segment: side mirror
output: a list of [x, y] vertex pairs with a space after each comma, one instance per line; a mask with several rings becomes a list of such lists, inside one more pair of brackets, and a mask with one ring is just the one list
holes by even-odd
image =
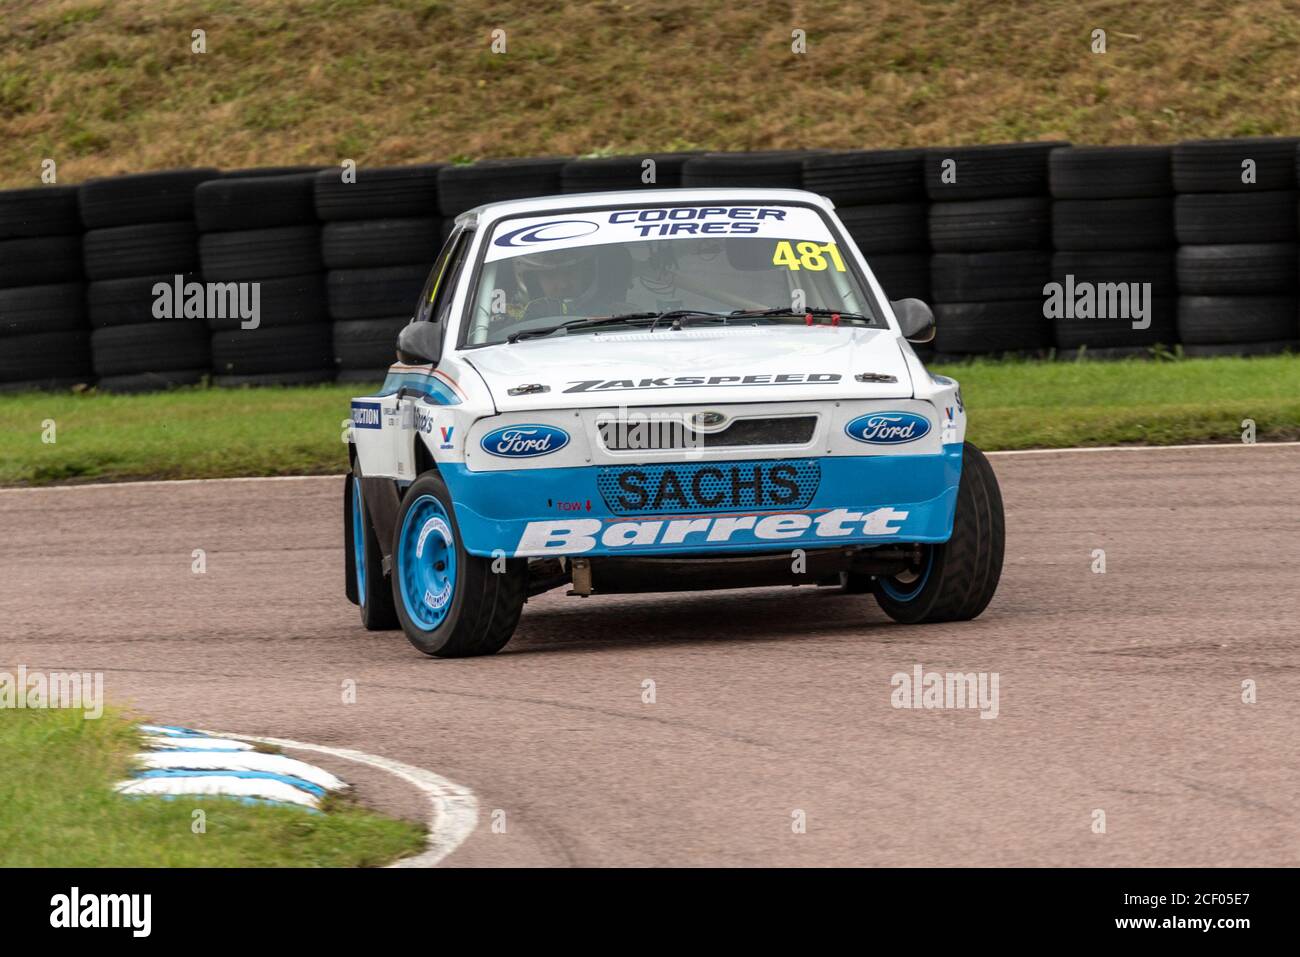
[[402, 328], [399, 334], [396, 347], [399, 360], [411, 364], [437, 364], [440, 358], [442, 345], [442, 324], [428, 321], [414, 321]]
[[899, 323], [904, 338], [913, 343], [924, 343], [932, 341], [935, 335], [935, 319], [931, 308], [921, 300], [913, 298], [908, 298], [890, 302]]

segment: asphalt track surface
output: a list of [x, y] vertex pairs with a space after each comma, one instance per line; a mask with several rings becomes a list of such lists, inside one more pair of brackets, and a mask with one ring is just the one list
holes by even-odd
[[[480, 823], [444, 865], [1300, 865], [1300, 766], [1295, 758], [1300, 697], [1300, 446], [994, 456], [1009, 520], [1002, 586], [983, 617], [967, 624], [906, 627], [889, 622], [870, 599], [814, 587], [579, 599], [557, 591], [530, 601], [514, 641], [497, 657], [441, 662], [418, 655], [399, 633], [365, 633], [341, 591], [341, 478], [0, 490], [0, 668], [104, 671], [107, 697], [158, 721], [356, 749], [432, 770], [476, 793]], [[999, 717], [986, 721], [974, 710], [894, 709], [891, 675], [924, 670], [999, 673]], [[422, 819], [421, 797], [394, 777], [310, 757], [355, 781], [367, 801]], [[1256, 682], [1258, 702], [1242, 703], [1242, 681]], [[193, 573], [193, 549], [206, 550], [206, 573]], [[356, 704], [341, 702], [344, 681], [356, 681]], [[655, 681], [655, 704], [642, 703], [645, 680]], [[1097, 548], [1105, 549], [1106, 573], [1092, 571]], [[806, 833], [793, 833], [794, 812], [806, 815]], [[1105, 834], [1094, 833], [1095, 810], [1105, 812]], [[505, 833], [491, 826], [503, 810]]]

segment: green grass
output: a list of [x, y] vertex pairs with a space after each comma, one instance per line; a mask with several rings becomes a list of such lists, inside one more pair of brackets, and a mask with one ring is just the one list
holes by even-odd
[[[228, 798], [127, 798], [112, 792], [112, 785], [130, 774], [131, 756], [140, 749], [139, 734], [122, 714], [107, 708], [102, 719], [84, 720], [80, 711], [58, 710], [0, 712], [0, 835], [0, 867], [96, 867], [377, 866], [420, 851], [425, 839], [419, 826], [374, 814], [344, 799], [328, 798], [322, 815], [296, 809], [246, 805]], [[192, 833], [192, 811], [205, 811], [206, 833]]]
[[[61, 393], [0, 396], [0, 484], [36, 485], [75, 481], [340, 473], [347, 463], [342, 434], [351, 396], [367, 394], [365, 385], [246, 390], [190, 389], [136, 396]], [[1151, 361], [1011, 362], [986, 360], [935, 369], [960, 380], [970, 419], [969, 438], [987, 450], [1134, 443], [1167, 444], [1240, 440], [1242, 419], [1254, 419], [1260, 441], [1300, 438], [1300, 356], [1228, 358]], [[43, 443], [44, 421], [53, 419], [56, 442]]]
[[[1295, 63], [1300, 52], [1300, 20], [1287, 0], [1147, 0], [1043, 0], [1018, 4], [997, 0], [832, 0], [815, 4], [665, 0], [653, 2], [414, 0], [46, 0], [0, 0], [0, 186], [38, 186], [42, 157], [57, 160], [59, 182], [180, 165], [244, 166], [307, 162], [335, 165], [350, 157], [363, 167], [467, 157], [657, 151], [671, 149], [864, 148], [1048, 139], [1117, 144], [1256, 134], [1292, 135], [1300, 112]], [[207, 53], [191, 53], [193, 29], [206, 30]], [[1107, 52], [1093, 53], [1091, 33], [1107, 30]], [[807, 53], [792, 52], [794, 29], [806, 31]], [[490, 49], [495, 29], [507, 31], [507, 52]]]

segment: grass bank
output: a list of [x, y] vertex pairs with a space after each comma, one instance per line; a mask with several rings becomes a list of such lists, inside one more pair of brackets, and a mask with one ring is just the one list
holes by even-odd
[[[38, 186], [42, 158], [56, 160], [60, 181], [185, 165], [241, 166], [354, 160], [363, 166], [483, 157], [658, 151], [676, 149], [863, 148], [1047, 139], [1116, 144], [1261, 134], [1294, 135], [1300, 127], [1300, 24], [1288, 0], [1147, 0], [1039, 0], [1031, 4], [989, 0], [831, 0], [816, 4], [674, 0], [634, 3], [599, 0], [499, 0], [236, 0], [0, 0], [0, 187]], [[195, 30], [203, 30], [206, 53], [191, 52]], [[1096, 30], [1106, 33], [1105, 52], [1094, 52]]]

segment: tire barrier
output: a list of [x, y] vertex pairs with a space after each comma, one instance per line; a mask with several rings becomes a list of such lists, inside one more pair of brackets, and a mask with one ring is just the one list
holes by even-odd
[[307, 377], [309, 381], [328, 381], [333, 372], [315, 193], [316, 172], [293, 172], [280, 176], [225, 176], [202, 184], [195, 191], [195, 220], [200, 231], [199, 246], [202, 276], [207, 290], [219, 286], [236, 290], [240, 307], [209, 310], [206, 317], [215, 383], [222, 386], [295, 384]]
[[92, 381], [88, 327], [85, 314], [80, 222], [76, 187], [49, 186], [0, 192], [0, 391], [22, 391], [30, 389], [65, 388]]
[[923, 156], [924, 185], [928, 196], [932, 295], [937, 323], [934, 351], [942, 355], [1044, 351], [1053, 345], [1053, 326], [1045, 317], [1043, 291], [1051, 273], [1051, 202], [1048, 191], [1049, 155], [1069, 144], [1050, 142], [930, 149]]
[[[0, 389], [71, 386], [96, 381], [105, 389], [136, 390], [191, 383], [213, 374], [222, 385], [377, 380], [391, 361], [396, 334], [412, 313], [437, 252], [459, 213], [483, 203], [540, 195], [681, 186], [802, 188], [828, 196], [890, 299], [916, 297], [934, 303], [939, 339], [926, 356], [1033, 353], [1127, 355], [1180, 345], [1190, 355], [1259, 354], [1294, 348], [1300, 338], [1297, 155], [1300, 137], [1188, 142], [1167, 146], [1079, 147], [1053, 142], [925, 149], [666, 153], [590, 158], [551, 157], [356, 169], [349, 181], [338, 167], [300, 165], [237, 170], [183, 169], [0, 192]], [[236, 311], [155, 316], [156, 286], [199, 283], [258, 285], [258, 327], [250, 330]], [[1090, 285], [1094, 310], [1104, 290], [1149, 288], [1149, 324], [1078, 314], [1046, 317], [1054, 282], [1070, 302]]]
[[802, 163], [803, 188], [831, 198], [850, 235], [869, 259], [871, 267], [889, 299], [915, 298], [930, 301], [928, 213], [922, 166], [923, 151], [914, 149], [826, 153], [807, 156]]
[[380, 382], [394, 359], [397, 331], [413, 316], [420, 293], [444, 239], [439, 200], [439, 178], [443, 165], [419, 166], [355, 170], [355, 182], [345, 182], [339, 168], [321, 172], [315, 179], [316, 213], [322, 221], [321, 250], [332, 330], [332, 364], [339, 377], [351, 381]]
[[578, 159], [565, 164], [561, 171], [561, 191], [566, 194], [640, 189], [674, 188], [682, 185], [682, 168], [686, 161], [702, 154], [696, 152]]
[[1085, 348], [1111, 356], [1143, 354], [1157, 344], [1172, 346], [1177, 340], [1174, 272], [1173, 193], [1168, 147], [1123, 146], [1119, 147], [1077, 147], [1052, 151], [1049, 160], [1053, 239], [1052, 280], [1062, 291], [1053, 319], [1055, 346], [1068, 357]]
[[201, 321], [158, 318], [153, 288], [159, 283], [173, 284], [177, 274], [189, 282], [197, 278], [198, 259], [194, 193], [200, 184], [220, 175], [218, 169], [184, 169], [91, 180], [81, 186], [79, 196], [80, 217], [87, 228], [83, 238], [87, 312], [91, 328], [90, 344], [98, 387], [107, 391], [138, 391], [199, 382], [209, 372], [210, 360]]
[[1297, 153], [1300, 138], [1243, 138], [1218, 141], [1189, 141], [1172, 148], [1172, 183], [1179, 193], [1174, 203], [1174, 228], [1178, 243], [1176, 266], [1179, 295], [1177, 317], [1179, 338], [1187, 355], [1264, 354], [1292, 348], [1300, 337], [1300, 307], [1297, 300]]

